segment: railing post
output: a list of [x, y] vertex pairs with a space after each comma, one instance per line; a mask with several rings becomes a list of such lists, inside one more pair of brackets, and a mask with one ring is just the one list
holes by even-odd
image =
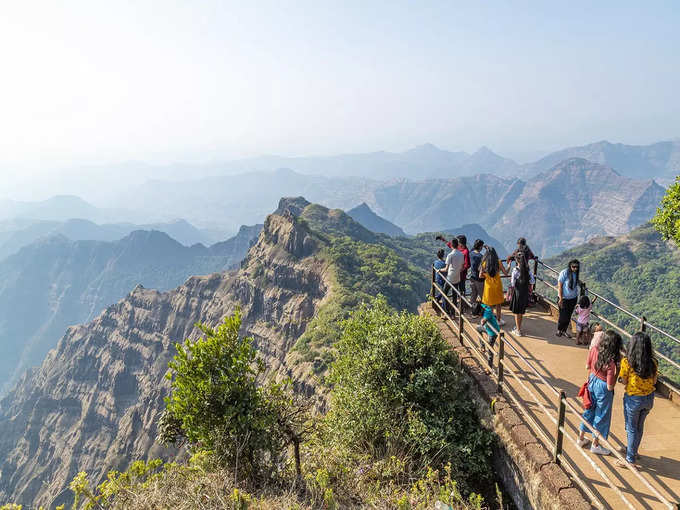
[[563, 447], [563, 438], [564, 434], [563, 432], [565, 420], [566, 402], [566, 396], [564, 390], [560, 390], [559, 396], [558, 417], [555, 445], [553, 455], [553, 459], [556, 464], [560, 465], [560, 460], [559, 456], [561, 455]]
[[463, 321], [462, 304], [462, 298], [461, 296], [458, 302], [459, 304], [458, 315], [459, 313], [458, 320], [458, 326], [459, 330], [458, 334], [459, 338], [459, 342], [462, 346], [463, 344], [463, 329], [464, 325]]
[[644, 332], [645, 330], [646, 332], [646, 321], [647, 321], [645, 316], [642, 316], [640, 320], [640, 331]]
[[436, 298], [435, 289], [436, 274], [436, 270], [434, 266], [432, 268], [432, 273], [431, 290], [430, 294], [431, 298], [431, 305], [434, 310], [438, 310], [434, 302]]
[[504, 346], [505, 340], [503, 331], [500, 331], [499, 338], [498, 366], [497, 373], [497, 381], [498, 379], [497, 388], [497, 392], [502, 394], [503, 380], [503, 376]]

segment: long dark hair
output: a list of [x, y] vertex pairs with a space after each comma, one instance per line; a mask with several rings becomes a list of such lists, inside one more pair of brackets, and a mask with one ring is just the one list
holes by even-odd
[[617, 364], [621, 361], [621, 352], [623, 343], [622, 338], [619, 334], [612, 330], [607, 330], [604, 335], [598, 348], [598, 356], [595, 365], [595, 370], [598, 371], [606, 367], [612, 361]]
[[519, 285], [525, 286], [529, 284], [529, 269], [527, 261], [526, 251], [523, 248], [517, 251], [515, 256], [515, 260], [520, 273], [518, 281]]
[[627, 356], [630, 366], [639, 377], [646, 379], [656, 375], [657, 367], [650, 337], [647, 333], [640, 331], [633, 335], [629, 343], [627, 351]]
[[[579, 281], [580, 267], [580, 263], [578, 259], [571, 259], [567, 267], [567, 285], [569, 290], [573, 290], [577, 285]], [[572, 264], [577, 265], [578, 269], [574, 272], [571, 268]]]
[[494, 277], [499, 273], [500, 269], [500, 264], [498, 256], [495, 249], [487, 245], [486, 247], [487, 249], [483, 259], [484, 270], [489, 276]]

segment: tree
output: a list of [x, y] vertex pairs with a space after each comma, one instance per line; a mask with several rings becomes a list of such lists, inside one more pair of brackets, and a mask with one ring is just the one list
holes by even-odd
[[167, 442], [176, 442], [184, 437], [192, 447], [210, 450], [221, 465], [233, 468], [235, 478], [241, 475], [251, 480], [270, 473], [276, 467], [284, 449], [285, 438], [278, 425], [277, 411], [280, 407], [267, 397], [274, 389], [258, 385], [258, 378], [264, 373], [264, 365], [252, 344], [252, 338], [240, 338], [241, 314], [237, 311], [215, 330], [201, 324], [196, 325], [206, 336], [194, 342], [188, 339], [182, 344], [176, 343], [177, 354], [169, 364], [170, 370], [166, 376], [171, 382], [171, 394], [166, 399], [167, 410], [161, 429]]
[[672, 240], [680, 247], [680, 176], [677, 176], [674, 184], [669, 187], [652, 222], [657, 231], [662, 235], [665, 240]]

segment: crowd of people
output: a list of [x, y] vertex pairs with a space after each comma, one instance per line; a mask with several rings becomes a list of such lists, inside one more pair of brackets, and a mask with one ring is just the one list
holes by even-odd
[[[583, 399], [585, 409], [578, 439], [579, 446], [586, 447], [589, 443], [591, 453], [608, 456], [611, 452], [600, 443], [601, 438], [608, 439], [611, 421], [614, 389], [617, 382], [624, 386], [623, 407], [628, 444], [620, 449], [628, 462], [637, 467], [638, 452], [644, 429], [645, 420], [653, 406], [658, 367], [649, 335], [643, 331], [634, 333], [625, 350], [622, 337], [614, 330], [604, 330], [600, 324], [590, 325], [590, 316], [597, 297], [590, 299], [585, 285], [580, 279], [580, 262], [574, 259], [558, 274], [557, 287], [559, 313], [556, 336], [571, 338], [572, 320], [576, 331], [576, 345], [589, 345], [586, 362], [587, 378], [579, 394]], [[495, 249], [480, 239], [475, 240], [470, 251], [464, 234], [450, 240], [437, 236], [451, 251], [447, 254], [443, 248], [439, 250], [434, 265], [437, 288], [434, 297], [446, 313], [452, 316], [455, 310], [481, 319], [478, 330], [487, 334], [489, 346], [493, 347], [501, 327], [505, 325], [502, 315], [502, 306], [507, 302], [515, 320], [512, 335], [522, 336], [526, 310], [534, 300], [535, 277], [529, 261], [537, 260], [524, 238], [520, 238], [513, 253], [504, 260], [500, 259]], [[501, 274], [510, 278], [507, 293], [503, 289]], [[466, 285], [470, 281], [469, 307], [465, 305]], [[493, 362], [493, 350], [487, 353], [489, 367]], [[592, 432], [585, 422], [593, 428], [592, 441], [586, 437]], [[619, 466], [628, 467], [628, 463], [616, 461]]]

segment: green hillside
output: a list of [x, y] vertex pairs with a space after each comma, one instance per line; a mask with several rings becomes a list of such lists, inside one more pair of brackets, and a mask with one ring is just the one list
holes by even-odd
[[[601, 237], [544, 261], [555, 269], [565, 267], [569, 259], [578, 258], [582, 264], [581, 279], [587, 283], [589, 288], [639, 316], [645, 316], [649, 322], [675, 336], [680, 338], [680, 249], [671, 243], [664, 242], [659, 234], [648, 224], [620, 237]], [[639, 323], [625, 314], [602, 302], [597, 302], [594, 309], [632, 333], [639, 328]], [[675, 361], [680, 361], [680, 345], [662, 335], [651, 332], [654, 344], [659, 351]], [[680, 371], [671, 369], [667, 364], [662, 364], [662, 371], [676, 382], [680, 381]]]

